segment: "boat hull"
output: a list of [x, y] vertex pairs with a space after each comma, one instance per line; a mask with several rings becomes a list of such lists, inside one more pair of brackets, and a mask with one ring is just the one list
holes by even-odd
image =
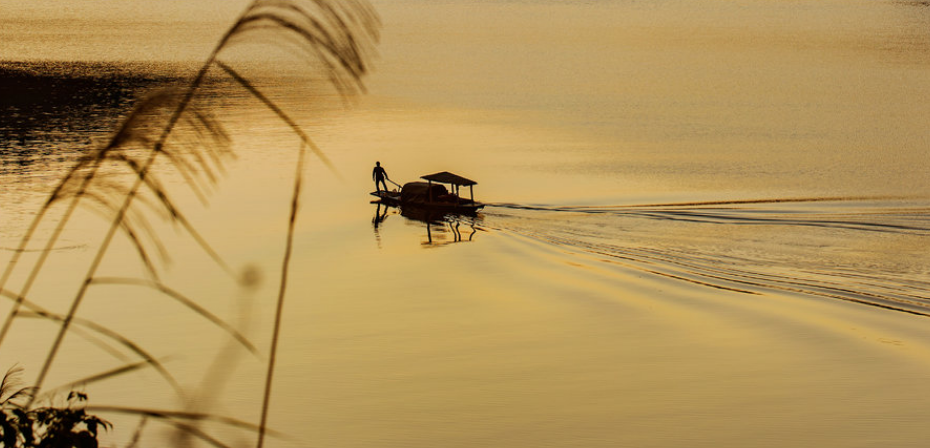
[[391, 206], [406, 208], [414, 208], [438, 212], [464, 214], [475, 214], [479, 210], [484, 207], [484, 204], [465, 199], [461, 200], [457, 203], [449, 202], [409, 201], [411, 200], [403, 201], [399, 192], [379, 191], [369, 193], [379, 199], [375, 202]]

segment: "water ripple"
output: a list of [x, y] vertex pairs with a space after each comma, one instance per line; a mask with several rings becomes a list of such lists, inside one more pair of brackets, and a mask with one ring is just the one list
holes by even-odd
[[751, 200], [589, 207], [494, 204], [486, 210], [485, 226], [519, 234], [595, 256], [614, 265], [702, 286], [751, 295], [763, 295], [773, 292], [806, 295], [853, 302], [908, 313], [930, 316], [930, 272], [924, 250], [930, 243], [930, 207], [925, 200], [884, 198], [820, 198]]

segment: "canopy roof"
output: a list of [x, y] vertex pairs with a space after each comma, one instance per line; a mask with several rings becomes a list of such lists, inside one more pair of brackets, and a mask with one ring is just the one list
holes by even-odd
[[464, 186], [476, 185], [478, 183], [476, 182], [449, 172], [444, 171], [442, 172], [421, 176], [421, 179], [442, 183]]

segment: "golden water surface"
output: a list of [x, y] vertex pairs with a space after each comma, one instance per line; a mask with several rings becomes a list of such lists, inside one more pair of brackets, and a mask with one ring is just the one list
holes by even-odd
[[[271, 399], [269, 446], [383, 447], [488, 446], [592, 447], [923, 446], [930, 435], [927, 402], [930, 397], [930, 126], [930, 7], [911, 1], [480, 1], [378, 0], [382, 38], [365, 94], [344, 107], [328, 93], [251, 65], [264, 90], [297, 120], [327, 156], [334, 170], [313, 157], [305, 171]], [[155, 172], [184, 214], [234, 272], [224, 272], [181, 227], [152, 218], [152, 231], [169, 256], [163, 261], [147, 238], [161, 283], [222, 319], [255, 344], [254, 354], [202, 314], [161, 291], [113, 279], [150, 279], [129, 239], [118, 236], [106, 256], [91, 288], [45, 382], [45, 390], [139, 361], [140, 353], [83, 323], [88, 321], [125, 337], [161, 363], [169, 374], [147, 367], [81, 386], [93, 405], [206, 412], [258, 424], [299, 141], [285, 125], [241, 89], [221, 83], [207, 87], [202, 101], [227, 128], [234, 152], [201, 202], [163, 160]], [[9, 8], [0, 28], [0, 59], [13, 62], [66, 61], [44, 68], [64, 78], [75, 60], [164, 78], [124, 81], [133, 95], [191, 76], [190, 64], [203, 58], [244, 2], [208, 2], [184, 8], [162, 0], [135, 12], [92, 2], [56, 9], [41, 2]], [[102, 142], [129, 106], [124, 102], [23, 108], [5, 115], [0, 201], [0, 255], [4, 268], [42, 201], [82, 150]], [[424, 219], [372, 204], [370, 170], [377, 160], [398, 184], [446, 169], [477, 181], [476, 198], [488, 204], [478, 216]], [[107, 225], [91, 208], [81, 208], [55, 244], [28, 297], [62, 314], [79, 288]], [[0, 350], [0, 369], [18, 363], [33, 378], [46, 356], [58, 324], [26, 315], [16, 319]], [[19, 291], [63, 209], [55, 208], [22, 258], [6, 290]], [[229, 446], [253, 445], [256, 432], [208, 420], [198, 427]], [[103, 408], [99, 413], [116, 424], [105, 439], [125, 447], [140, 419]], [[164, 445], [172, 426], [152, 417], [143, 427], [142, 445]], [[256, 45], [229, 58], [250, 61], [290, 57]]]

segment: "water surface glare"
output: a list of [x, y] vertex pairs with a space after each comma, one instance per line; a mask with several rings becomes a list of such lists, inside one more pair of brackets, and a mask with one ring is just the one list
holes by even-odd
[[[300, 78], [294, 65], [265, 63], [282, 55], [252, 46], [228, 58], [256, 62], [242, 71], [305, 128], [335, 169], [314, 158], [307, 170], [297, 223], [270, 420], [274, 447], [618, 447], [924, 446], [930, 435], [930, 201], [930, 26], [930, 10], [923, 1], [594, 1], [376, 0], [384, 30], [368, 94], [344, 104], [317, 79]], [[158, 290], [131, 240], [119, 237], [108, 252], [46, 381], [49, 389], [140, 361], [140, 351], [163, 364], [79, 386], [116, 426], [106, 440], [126, 447], [139, 420], [113, 411], [113, 405], [210, 413], [257, 423], [299, 141], [267, 108], [215, 71], [195, 101], [223, 124], [235, 152], [197, 190], [163, 158], [152, 172], [185, 217], [229, 267], [218, 266], [183, 229], [144, 209], [150, 226], [139, 236], [158, 275]], [[201, 21], [196, 14], [227, 9], [215, 1], [171, 8], [159, 0], [132, 17], [121, 6], [101, 11], [90, 2], [63, 9], [40, 3], [11, 6], [0, 30], [0, 266], [5, 267], [52, 187], [82, 155], [103, 143], [139, 99], [184, 83], [221, 28], [219, 13]], [[53, 247], [43, 249], [63, 208], [56, 207], [20, 256], [24, 267], [50, 255], [0, 353], [0, 369], [18, 363], [34, 376], [58, 327], [41, 313], [66, 310], [106, 229], [97, 209], [81, 207]], [[370, 170], [377, 160], [399, 184], [445, 169], [478, 181], [474, 196], [488, 205], [476, 216], [435, 216], [372, 204]], [[233, 446], [253, 444], [254, 431], [205, 420], [197, 428]], [[165, 425], [148, 422], [141, 447], [177, 442]], [[16, 270], [6, 290], [16, 292], [29, 280], [26, 268]], [[179, 137], [172, 149], [197, 151]], [[5, 295], [0, 310], [5, 317], [13, 302]], [[128, 173], [105, 172], [115, 184]]]

